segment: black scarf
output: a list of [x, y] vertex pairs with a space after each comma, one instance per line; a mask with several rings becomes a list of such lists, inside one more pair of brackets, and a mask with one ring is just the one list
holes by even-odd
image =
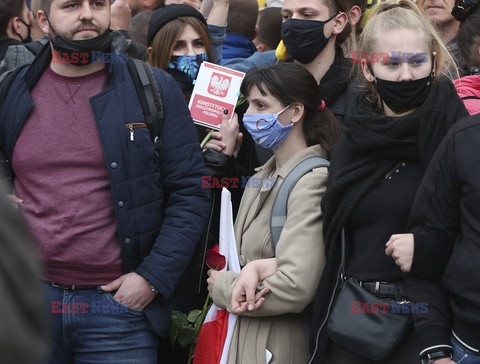
[[[324, 234], [327, 253], [327, 261], [317, 293], [313, 311], [313, 327], [311, 349], [315, 348], [317, 332], [326, 315], [326, 311], [337, 277], [340, 260], [340, 233], [360, 199], [397, 163], [404, 160], [417, 160], [425, 171], [436, 149], [448, 130], [455, 122], [468, 114], [453, 85], [447, 78], [443, 77], [432, 85], [432, 90], [423, 105], [412, 113], [402, 117], [390, 117], [378, 113], [376, 106], [367, 100], [365, 94], [358, 95], [344, 120], [347, 129], [338, 142], [332, 154], [327, 190], [322, 200], [322, 209], [324, 213]], [[319, 349], [314, 357], [321, 359], [326, 343], [325, 326], [319, 340]]]

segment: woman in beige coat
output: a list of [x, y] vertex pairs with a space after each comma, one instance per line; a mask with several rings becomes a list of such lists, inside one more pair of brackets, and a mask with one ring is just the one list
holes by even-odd
[[[270, 228], [270, 217], [273, 203], [279, 187], [288, 173], [299, 163], [308, 157], [319, 156], [328, 159], [341, 128], [332, 113], [324, 108], [315, 79], [302, 66], [294, 64], [279, 64], [270, 68], [254, 70], [248, 73], [242, 85], [242, 92], [247, 98], [249, 106], [243, 120], [245, 126], [257, 143], [274, 151], [274, 155], [252, 178], [264, 181], [263, 185], [253, 183], [245, 189], [235, 224], [235, 233], [240, 263], [242, 267], [253, 261], [258, 264], [275, 256], [276, 272], [257, 286], [261, 296], [268, 291], [268, 299], [260, 298], [255, 310], [235, 310], [239, 317], [230, 349], [228, 363], [269, 364], [300, 364], [306, 362], [305, 329], [303, 311], [311, 302], [320, 278], [325, 259], [322, 232], [322, 214], [320, 208], [321, 199], [325, 191], [328, 172], [326, 167], [316, 168], [304, 175], [296, 184], [289, 197], [287, 218], [274, 253], [272, 246]], [[209, 271], [209, 292], [215, 304], [233, 312], [231, 298], [237, 275], [230, 271], [225, 272]]]

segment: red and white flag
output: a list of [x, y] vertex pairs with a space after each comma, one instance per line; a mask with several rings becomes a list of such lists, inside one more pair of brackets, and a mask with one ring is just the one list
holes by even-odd
[[[206, 316], [197, 341], [195, 349], [193, 364], [225, 364], [227, 361], [229, 350], [237, 317], [226, 310], [218, 308], [215, 304], [212, 304]], [[226, 257], [226, 265], [221, 271], [229, 270], [240, 274], [240, 267], [238, 258], [233, 225], [233, 217], [231, 199], [231, 193], [223, 187], [221, 197], [220, 223], [219, 240], [219, 253]]]

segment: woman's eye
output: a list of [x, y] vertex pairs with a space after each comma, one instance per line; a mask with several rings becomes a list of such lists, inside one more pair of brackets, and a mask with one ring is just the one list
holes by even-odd
[[177, 42], [174, 47], [175, 50], [181, 49], [184, 45], [184, 43], [182, 42]]
[[282, 17], [283, 21], [285, 21], [291, 18], [291, 15], [287, 14], [283, 14]]
[[199, 48], [204, 47], [204, 45], [203, 41], [196, 41], [195, 43], [194, 41], [194, 46]]

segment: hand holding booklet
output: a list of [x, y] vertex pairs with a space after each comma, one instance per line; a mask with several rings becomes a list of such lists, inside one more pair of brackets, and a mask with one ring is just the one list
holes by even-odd
[[228, 113], [232, 116], [240, 93], [239, 90], [245, 73], [234, 70], [208, 62], [202, 62], [190, 100], [189, 107], [193, 119], [196, 124], [217, 130], [219, 129], [222, 121], [223, 109], [232, 110]]

